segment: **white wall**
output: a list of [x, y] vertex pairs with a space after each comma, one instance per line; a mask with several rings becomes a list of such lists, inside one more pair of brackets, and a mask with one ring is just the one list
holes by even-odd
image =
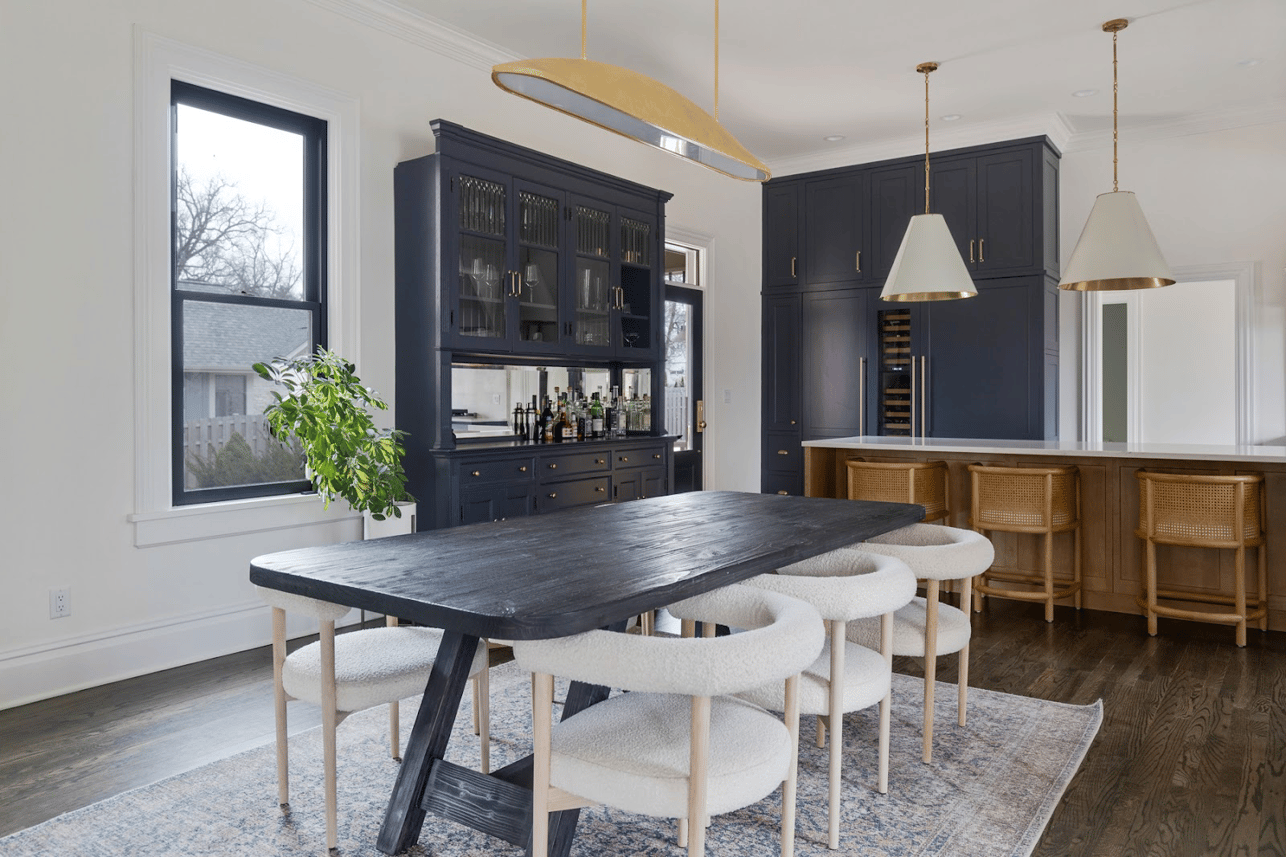
[[[433, 150], [429, 121], [438, 117], [676, 194], [667, 211], [669, 223], [714, 237], [707, 302], [707, 355], [712, 487], [758, 490], [760, 191], [758, 185], [736, 182], [506, 94], [492, 85], [485, 63], [458, 61], [428, 48], [413, 27], [403, 39], [302, 0], [226, 0], [220, 3], [74, 0], [62, 3], [6, 4], [0, 48], [0, 116], [0, 360], [5, 365], [0, 445], [6, 489], [0, 497], [0, 580], [0, 707], [267, 642], [269, 621], [247, 582], [248, 560], [260, 553], [360, 536], [358, 520], [307, 506], [295, 511], [289, 528], [136, 548], [135, 499], [134, 419], [133, 50], [135, 28], [338, 91], [360, 102], [360, 353], [355, 356], [364, 381], [391, 396], [394, 385], [393, 165]], [[71, 586], [71, 617], [48, 620], [48, 589]]]
[[[1120, 150], [1120, 188], [1136, 193], [1168, 263], [1174, 267], [1240, 262], [1258, 262], [1257, 296], [1253, 312], [1257, 350], [1253, 360], [1256, 415], [1253, 439], [1259, 443], [1286, 443], [1286, 150], [1286, 124], [1279, 123], [1160, 139], [1132, 140], [1129, 133], [1123, 134]], [[1065, 266], [1097, 194], [1111, 190], [1111, 150], [1109, 137], [1105, 146], [1065, 153], [1060, 167], [1062, 253]], [[1064, 293], [1061, 306], [1060, 356], [1061, 436], [1066, 439], [1078, 438], [1080, 414], [1081, 295]]]

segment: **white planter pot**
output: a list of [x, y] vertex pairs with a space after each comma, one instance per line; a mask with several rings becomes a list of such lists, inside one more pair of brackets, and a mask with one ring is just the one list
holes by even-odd
[[382, 521], [375, 521], [368, 512], [364, 514], [364, 539], [382, 538], [388, 536], [401, 535], [415, 532], [416, 504], [413, 502], [397, 504], [401, 512], [401, 517], [388, 517]]

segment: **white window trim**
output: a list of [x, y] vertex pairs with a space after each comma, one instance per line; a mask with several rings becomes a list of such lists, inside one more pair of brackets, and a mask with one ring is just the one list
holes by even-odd
[[[1236, 360], [1235, 431], [1237, 445], [1247, 446], [1257, 444], [1257, 410], [1255, 400], [1254, 356], [1257, 349], [1257, 332], [1254, 316], [1255, 308], [1261, 305], [1259, 262], [1229, 262], [1212, 264], [1174, 267], [1173, 272], [1177, 283], [1235, 280]], [[1115, 295], [1108, 293], [1085, 292], [1083, 307], [1085, 322], [1082, 335], [1082, 390], [1083, 408], [1082, 437], [1089, 442], [1102, 442], [1102, 386], [1101, 381], [1102, 307], [1106, 302], [1132, 304], [1129, 324], [1135, 332], [1131, 337], [1128, 357], [1130, 377], [1138, 376], [1137, 331], [1138, 313], [1131, 295]], [[1132, 415], [1126, 430], [1132, 442], [1137, 442], [1142, 430]], [[1131, 386], [1131, 415], [1140, 413], [1137, 384]]]
[[170, 151], [171, 81], [176, 79], [322, 119], [328, 122], [327, 204], [327, 318], [329, 347], [344, 355], [359, 355], [359, 103], [356, 98], [300, 79], [134, 28], [134, 226], [135, 290], [134, 298], [135, 478], [134, 524], [136, 546], [160, 544], [329, 521], [355, 514], [339, 503], [326, 511], [314, 496], [272, 497], [178, 507], [172, 505], [171, 458], [171, 412]]

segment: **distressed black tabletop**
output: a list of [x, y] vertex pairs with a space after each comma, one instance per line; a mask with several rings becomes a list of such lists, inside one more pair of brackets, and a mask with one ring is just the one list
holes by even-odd
[[382, 539], [293, 550], [261, 556], [252, 560], [250, 578], [257, 584], [475, 636], [508, 639], [539, 639], [579, 633], [915, 522], [924, 514], [916, 505], [730, 492], [694, 492]]

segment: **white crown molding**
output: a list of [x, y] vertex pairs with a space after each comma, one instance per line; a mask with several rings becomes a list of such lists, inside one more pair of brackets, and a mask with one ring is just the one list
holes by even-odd
[[500, 46], [420, 12], [408, 9], [388, 0], [305, 0], [314, 5], [425, 48], [471, 67], [488, 71], [495, 65], [525, 58]]
[[[1035, 136], [1047, 136], [1061, 152], [1071, 132], [1068, 124], [1055, 114], [1035, 114], [990, 122], [962, 125], [945, 130], [938, 124], [932, 134], [932, 152]], [[908, 136], [773, 160], [768, 163], [774, 177], [778, 177], [920, 154], [925, 150], [923, 136]]]
[[[1121, 137], [1131, 143], [1150, 141], [1286, 122], [1286, 100], [1279, 100], [1257, 105], [1240, 105], [1141, 124], [1123, 129]], [[1073, 132], [1064, 151], [1082, 151], [1109, 147], [1112, 143], [1112, 131], [1108, 128], [1093, 131]]]

